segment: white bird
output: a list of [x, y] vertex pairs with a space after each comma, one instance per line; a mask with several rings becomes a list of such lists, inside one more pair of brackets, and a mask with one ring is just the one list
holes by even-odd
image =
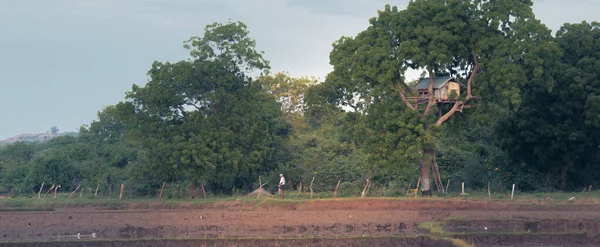
[[78, 233], [77, 236], [78, 239], [81, 239], [80, 235], [82, 234], [80, 233]]
[[92, 238], [96, 239], [94, 238], [96, 238], [96, 233], [92, 233]]
[[485, 227], [484, 228], [487, 232], [487, 227]]

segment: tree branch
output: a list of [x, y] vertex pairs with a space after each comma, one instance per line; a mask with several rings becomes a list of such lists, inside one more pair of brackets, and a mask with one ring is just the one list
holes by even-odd
[[404, 94], [405, 93], [404, 89], [401, 84], [397, 84], [396, 87], [398, 90], [398, 92], [403, 102], [406, 106], [412, 110], [416, 110], [416, 107], [411, 104], [406, 98]]
[[473, 98], [471, 89], [472, 87], [472, 83], [476, 75], [480, 68], [480, 64], [479, 63], [476, 55], [474, 49], [472, 49], [472, 56], [474, 60], [475, 66], [472, 71], [470, 76], [467, 82], [467, 97], [466, 101], [467, 101], [471, 98]]
[[431, 108], [436, 104], [435, 99], [433, 94], [434, 84], [435, 75], [434, 75], [433, 71], [429, 71], [429, 81], [430, 81], [428, 89], [428, 103], [425, 110], [422, 115], [424, 117], [428, 116], [431, 110]]
[[451, 110], [442, 116], [436, 121], [436, 125], [439, 126], [449, 119], [457, 110], [458, 112], [459, 107], [463, 106], [466, 103], [462, 101], [457, 101], [451, 109]]
[[472, 56], [474, 60], [475, 65], [472, 72], [468, 79], [467, 84], [467, 95], [464, 101], [457, 101], [451, 109], [451, 110], [442, 116], [436, 121], [436, 125], [439, 126], [449, 119], [458, 109], [464, 107], [464, 105], [474, 98], [471, 91], [473, 81], [476, 75], [480, 68], [480, 65], [474, 50], [472, 50]]

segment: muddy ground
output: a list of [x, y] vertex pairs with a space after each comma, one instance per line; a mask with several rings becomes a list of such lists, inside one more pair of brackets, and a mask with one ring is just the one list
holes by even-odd
[[[166, 204], [162, 203], [126, 203], [119, 209], [102, 208], [91, 206], [72, 208], [55, 208], [51, 211], [13, 212], [0, 212], [0, 242], [4, 242], [4, 246], [50, 246], [48, 242], [65, 241], [71, 246], [101, 246], [109, 240], [118, 240], [112, 246], [119, 241], [127, 244], [121, 246], [133, 246], [131, 240], [145, 240], [140, 246], [148, 246], [148, 239], [162, 239], [161, 241], [209, 239], [214, 240], [250, 239], [247, 245], [221, 242], [225, 246], [266, 246], [255, 241], [270, 243], [279, 238], [280, 246], [295, 245], [340, 246], [355, 245], [348, 238], [332, 242], [304, 243], [306, 238], [350, 237], [353, 241], [376, 241], [372, 238], [377, 236], [384, 246], [408, 245], [413, 246], [427, 246], [446, 245], [446, 242], [434, 242], [444, 238], [460, 239], [476, 246], [600, 246], [600, 205], [534, 202], [528, 203], [513, 203], [509, 201], [474, 201], [437, 199], [421, 200], [393, 199], [359, 199], [321, 200], [301, 202], [269, 199], [254, 201], [244, 200], [201, 204], [195, 203]], [[422, 222], [438, 222], [444, 233], [436, 232], [431, 233], [419, 226]], [[153, 245], [158, 246], [188, 246], [187, 242], [175, 242]], [[204, 246], [220, 246], [211, 242]], [[202, 246], [195, 243], [189, 246]]]

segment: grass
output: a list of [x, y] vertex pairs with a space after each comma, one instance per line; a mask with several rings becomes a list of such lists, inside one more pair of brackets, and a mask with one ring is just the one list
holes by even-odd
[[524, 193], [516, 190], [513, 198], [513, 200], [510, 199], [511, 191], [497, 192], [491, 192], [491, 200], [488, 196], [487, 190], [474, 190], [476, 191], [467, 190], [466, 195], [462, 195], [458, 192], [450, 192], [446, 195], [442, 196], [448, 198], [457, 198], [475, 200], [490, 200], [494, 201], [498, 200], [503, 201], [507, 200], [514, 201], [549, 202], [567, 202], [571, 197], [577, 197], [570, 202], [581, 203], [583, 202], [588, 203], [600, 203], [600, 191], [592, 191], [590, 194], [588, 199], [588, 192], [581, 193], [581, 191], [577, 192], [540, 192]]
[[[221, 202], [235, 201], [245, 205], [264, 207], [279, 207], [297, 205], [301, 203], [308, 203], [318, 200], [334, 200], [332, 193], [327, 192], [313, 193], [312, 199], [309, 192], [298, 193], [294, 191], [288, 191], [285, 200], [280, 200], [277, 196], [263, 197], [258, 198], [238, 195], [230, 196], [208, 196], [206, 200], [201, 198], [193, 199], [165, 199], [161, 201], [156, 198], [141, 197], [137, 198], [131, 198], [125, 197], [122, 201], [115, 198], [108, 199], [104, 197], [95, 198], [87, 197], [80, 198], [76, 194], [73, 198], [69, 198], [69, 193], [58, 193], [56, 200], [50, 194], [48, 198], [24, 197], [17, 197], [0, 199], [0, 211], [6, 211], [15, 208], [25, 208], [32, 211], [37, 211], [58, 208], [94, 207], [106, 210], [117, 210], [130, 208], [143, 210], [155, 208], [169, 209], [190, 208], [201, 208]], [[434, 203], [442, 200], [486, 202], [500, 202], [517, 205], [550, 205], [570, 207], [574, 204], [593, 204], [600, 203], [600, 191], [592, 191], [588, 197], [588, 193], [571, 192], [533, 193], [525, 193], [515, 192], [515, 199], [510, 201], [510, 193], [492, 193], [492, 199], [488, 198], [487, 191], [471, 191], [466, 195], [452, 193], [425, 198], [421, 197], [416, 198], [410, 197], [376, 197], [372, 196], [364, 198], [369, 200], [378, 199], [406, 201], [417, 200], [422, 203]], [[360, 197], [338, 197], [335, 201], [360, 200]], [[569, 201], [573, 197], [577, 198]]]
[[442, 222], [423, 222], [418, 225], [418, 228], [425, 230], [430, 234], [431, 234], [444, 237], [444, 236], [448, 236], [451, 235], [447, 232], [443, 230], [442, 226], [446, 223]]
[[450, 238], [444, 238], [451, 242], [457, 247], [472, 247], [476, 246], [474, 244], [470, 244], [465, 241], [460, 239]]

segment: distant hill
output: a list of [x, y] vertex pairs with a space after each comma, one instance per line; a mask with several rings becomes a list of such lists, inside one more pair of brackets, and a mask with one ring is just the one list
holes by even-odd
[[56, 137], [69, 135], [67, 136], [76, 136], [80, 135], [76, 132], [66, 132], [58, 133], [46, 132], [44, 133], [28, 133], [22, 134], [2, 140], [0, 140], [0, 145], [6, 145], [11, 144], [18, 141], [29, 142], [41, 142], [49, 140]]

